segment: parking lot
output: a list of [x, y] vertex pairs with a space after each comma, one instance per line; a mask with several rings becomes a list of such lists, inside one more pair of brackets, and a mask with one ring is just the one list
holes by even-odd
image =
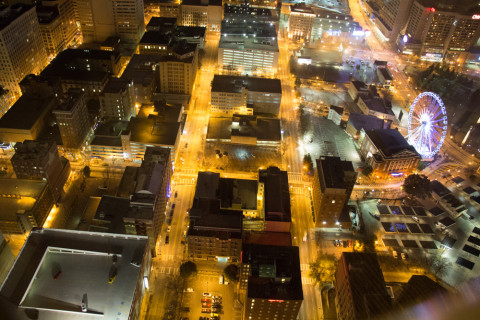
[[189, 286], [194, 292], [184, 292], [182, 303], [182, 317], [191, 320], [219, 320], [237, 320], [241, 319], [242, 308], [235, 300], [235, 294], [234, 292], [235, 284], [229, 283], [228, 285], [219, 283], [219, 279], [221, 272], [202, 272], [200, 269], [199, 273]]

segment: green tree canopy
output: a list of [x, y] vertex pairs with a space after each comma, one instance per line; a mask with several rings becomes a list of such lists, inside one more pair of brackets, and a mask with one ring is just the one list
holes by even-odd
[[314, 175], [314, 171], [313, 162], [312, 158], [310, 154], [305, 154], [303, 160], [304, 168], [308, 175], [312, 176]]
[[310, 264], [310, 271], [309, 276], [313, 278], [316, 284], [318, 284], [322, 287], [328, 283], [333, 282], [338, 262], [334, 254], [330, 254], [322, 252], [320, 252], [315, 261]]
[[180, 276], [184, 279], [188, 279], [193, 277], [197, 275], [198, 272], [197, 267], [195, 263], [191, 261], [187, 261], [180, 266]]
[[373, 171], [373, 168], [371, 166], [367, 166], [363, 168], [362, 169], [362, 174], [367, 177], [370, 176]]
[[227, 265], [224, 269], [225, 278], [230, 282], [237, 282], [238, 280], [238, 276], [239, 270], [238, 266], [234, 264]]
[[431, 197], [431, 187], [430, 180], [424, 175], [413, 174], [404, 179], [403, 189], [407, 194], [413, 196], [418, 197], [422, 199], [429, 198]]

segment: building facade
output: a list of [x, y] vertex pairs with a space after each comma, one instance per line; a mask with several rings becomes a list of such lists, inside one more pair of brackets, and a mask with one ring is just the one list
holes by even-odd
[[21, 93], [19, 83], [23, 78], [29, 74], [39, 74], [47, 63], [47, 56], [43, 42], [37, 17], [35, 7], [19, 4], [8, 7], [4, 7], [0, 13], [0, 85], [5, 89], [9, 90], [14, 96], [19, 97]]
[[357, 175], [353, 167], [352, 162], [348, 161], [344, 161], [337, 157], [322, 157], [316, 160], [316, 166], [313, 185], [313, 203], [315, 218], [315, 226], [320, 227], [341, 227], [339, 221], [340, 216], [346, 208], [356, 181]]
[[130, 43], [138, 43], [142, 36], [145, 30], [144, 9], [143, 0], [106, 0], [102, 1], [90, 0], [75, 0], [77, 19], [80, 25], [83, 37], [83, 42], [102, 42], [111, 36], [118, 36], [123, 41]]
[[279, 51], [275, 26], [269, 24], [259, 23], [256, 24], [252, 23], [248, 24], [244, 23], [228, 23], [224, 21], [222, 24], [222, 29], [218, 52], [218, 67], [226, 73], [241, 75], [266, 76], [271, 76], [277, 74]]
[[217, 32], [220, 31], [221, 24], [223, 17], [223, 9], [221, 0], [183, 0], [180, 9], [180, 25], [187, 26], [206, 27], [208, 31], [213, 31]]
[[111, 120], [117, 120], [121, 121], [124, 120], [128, 121], [131, 117], [136, 115], [135, 96], [133, 81], [111, 77], [100, 95], [100, 100], [101, 112], [104, 119]]
[[290, 7], [291, 9], [288, 26], [288, 35], [290, 39], [297, 40], [306, 41], [310, 40], [312, 32], [314, 21], [316, 16], [314, 12], [311, 8], [306, 6], [305, 3], [299, 3]]
[[351, 320], [372, 319], [378, 317], [391, 310], [391, 299], [387, 292], [385, 283], [382, 271], [379, 266], [376, 254], [355, 252], [343, 252], [338, 265], [335, 275], [335, 283], [336, 287], [335, 294], [335, 304], [338, 320]]
[[49, 59], [53, 59], [57, 54], [65, 48], [65, 44], [63, 34], [63, 28], [61, 19], [60, 19], [58, 11], [55, 7], [37, 6], [37, 14], [40, 27], [42, 38], [47, 55]]
[[66, 48], [74, 44], [80, 42], [80, 33], [77, 27], [75, 16], [75, 8], [74, 1], [66, 0], [42, 0], [42, 6], [48, 6], [55, 7], [58, 11], [62, 26], [63, 41]]
[[191, 94], [194, 86], [198, 64], [198, 52], [196, 44], [189, 44], [185, 42], [180, 42], [173, 50], [173, 55], [163, 57], [158, 64], [159, 83], [160, 93], [188, 94]]
[[230, 116], [234, 114], [243, 114], [264, 113], [278, 115], [280, 108], [282, 93], [280, 80], [276, 79], [260, 78], [236, 76], [219, 75], [215, 75], [212, 83], [211, 96], [211, 113]]
[[378, 181], [385, 181], [397, 178], [402, 179], [415, 172], [421, 159], [421, 157], [412, 145], [408, 143], [398, 130], [392, 129], [384, 129], [378, 130], [372, 129], [360, 135], [364, 137], [360, 144], [360, 152], [366, 158], [366, 163], [372, 167], [372, 171], [371, 178]]
[[59, 128], [63, 144], [64, 151], [70, 151], [74, 152], [82, 150], [87, 140], [88, 136], [92, 134], [92, 126], [89, 119], [86, 104], [84, 92], [79, 89], [71, 89], [68, 94], [53, 111], [55, 117]]

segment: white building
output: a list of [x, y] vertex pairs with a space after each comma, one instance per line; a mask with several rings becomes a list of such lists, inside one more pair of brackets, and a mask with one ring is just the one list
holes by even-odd
[[35, 7], [18, 4], [0, 9], [0, 86], [9, 91], [17, 97], [22, 93], [18, 84], [23, 78], [29, 74], [38, 74], [47, 65], [47, 54], [43, 43]]
[[222, 29], [218, 57], [218, 67], [226, 72], [243, 75], [247, 74], [252, 75], [268, 76], [277, 74], [279, 52], [277, 38], [276, 30], [273, 24], [269, 24], [259, 23], [255, 24], [231, 23], [222, 22]]

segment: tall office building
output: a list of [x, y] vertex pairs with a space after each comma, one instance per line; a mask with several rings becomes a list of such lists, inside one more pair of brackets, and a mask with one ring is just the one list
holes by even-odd
[[375, 319], [388, 311], [391, 307], [391, 299], [387, 292], [383, 274], [378, 263], [376, 255], [371, 253], [349, 252], [343, 252], [335, 274], [335, 296], [336, 294], [335, 304], [338, 320], [352, 320]]
[[208, 31], [220, 31], [221, 24], [223, 16], [223, 9], [221, 0], [183, 0], [181, 5], [180, 12], [180, 19], [181, 25], [185, 26], [189, 26], [206, 27]]
[[408, 19], [413, 0], [372, 0], [367, 2], [367, 5], [372, 12], [372, 17], [374, 17], [376, 25], [384, 37], [392, 43], [394, 43], [405, 26]]
[[198, 54], [197, 45], [188, 43], [185, 41], [181, 41], [174, 46], [172, 55], [162, 56], [158, 64], [158, 71], [160, 79], [160, 93], [191, 94], [194, 86], [198, 64]]
[[313, 185], [313, 204], [315, 216], [315, 225], [318, 227], [334, 227], [338, 226], [338, 221], [340, 216], [345, 209], [347, 205], [355, 183], [357, 175], [353, 168], [352, 162], [348, 161], [344, 161], [337, 157], [322, 157], [316, 160], [316, 166]]
[[306, 6], [305, 3], [299, 3], [292, 6], [289, 19], [288, 30], [288, 34], [289, 38], [296, 40], [310, 40], [311, 35], [314, 22], [316, 15], [312, 8]]
[[144, 12], [143, 0], [105, 0], [101, 1], [95, 0], [75, 0], [76, 8], [77, 20], [80, 24], [84, 42], [102, 42], [111, 36], [119, 36], [123, 42], [136, 43], [141, 39], [145, 29]]
[[24, 77], [31, 73], [38, 74], [44, 68], [47, 63], [47, 56], [41, 35], [35, 7], [19, 4], [8, 7], [0, 7], [0, 85], [4, 88], [11, 91], [14, 95], [19, 96], [21, 92], [20, 88], [18, 84]]
[[122, 79], [111, 77], [100, 95], [100, 103], [102, 116], [106, 119], [115, 120], [130, 120], [130, 118], [136, 114], [135, 103], [135, 93], [132, 80]]
[[70, 89], [67, 95], [53, 111], [60, 131], [64, 150], [69, 151], [79, 151], [83, 146], [86, 139], [92, 128], [88, 116], [88, 112], [85, 99], [85, 93], [80, 89]]
[[62, 23], [58, 11], [55, 7], [48, 7], [39, 5], [37, 8], [37, 15], [40, 27], [40, 30], [47, 55], [51, 60], [60, 52], [65, 49], [65, 43], [63, 37], [63, 32]]
[[412, 6], [405, 32], [405, 37], [401, 37], [402, 42], [398, 43], [405, 53], [416, 54], [427, 60], [431, 60], [440, 61], [444, 59], [455, 61], [465, 59], [468, 50], [478, 39], [480, 35], [480, 8], [470, 0], [455, 1], [453, 0], [435, 1], [429, 0], [415, 0]]
[[74, 5], [74, 1], [70, 0], [41, 0], [42, 6], [55, 7], [58, 11], [62, 27], [62, 34], [65, 47], [68, 47], [76, 41], [77, 34], [79, 33], [76, 23]]

